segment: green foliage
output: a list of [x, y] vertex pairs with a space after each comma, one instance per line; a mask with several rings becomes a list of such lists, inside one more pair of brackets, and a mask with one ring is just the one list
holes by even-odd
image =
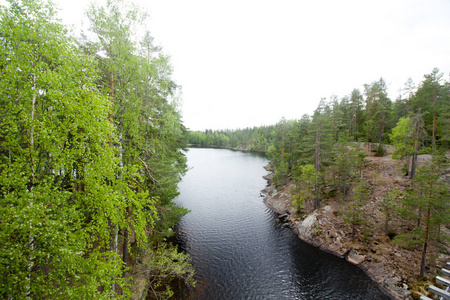
[[392, 103], [387, 94], [387, 87], [385, 82], [382, 77], [380, 80], [364, 85], [366, 98], [366, 127], [365, 133], [367, 142], [372, 143], [381, 143], [385, 142], [386, 136], [390, 128], [390, 114]]
[[343, 213], [344, 221], [348, 224], [352, 226], [352, 235], [354, 241], [356, 237], [356, 232], [357, 228], [364, 224], [365, 213], [362, 207], [370, 194], [369, 185], [364, 181], [359, 181], [357, 185], [353, 189], [352, 199]]
[[157, 299], [167, 299], [173, 296], [174, 292], [171, 288], [171, 284], [181, 281], [185, 283], [188, 286], [195, 286], [195, 281], [193, 277], [195, 273], [189, 256], [183, 253], [177, 251], [175, 247], [168, 245], [161, 244], [160, 246], [148, 253], [145, 257], [144, 263], [148, 274], [148, 279], [149, 297]]
[[389, 227], [389, 223], [392, 219], [392, 218], [395, 213], [397, 206], [402, 198], [404, 197], [403, 192], [397, 189], [393, 189], [387, 196], [383, 197], [381, 204], [381, 208], [380, 210], [384, 213], [385, 217], [384, 223], [385, 229], [386, 234], [390, 235], [388, 234], [391, 232]]
[[[435, 132], [435, 144], [448, 147], [449, 133], [448, 121], [450, 114], [450, 101], [446, 101], [450, 96], [450, 84], [446, 82], [442, 83], [442, 76], [436, 68], [431, 74], [427, 75], [416, 92], [412, 79], [408, 81], [405, 88], [407, 99], [400, 98], [394, 103], [387, 97], [387, 86], [383, 79], [364, 85], [364, 96], [356, 89], [340, 100], [334, 95], [328, 100], [322, 99], [312, 116], [304, 115], [301, 119], [293, 121], [281, 120], [272, 130], [268, 155], [276, 172], [274, 177], [277, 185], [281, 185], [291, 179], [298, 179], [302, 166], [313, 164], [317, 173], [314, 192], [315, 205], [317, 209], [324, 190], [338, 190], [345, 197], [348, 188], [358, 175], [362, 178], [362, 170], [365, 166], [365, 154], [358, 144], [350, 144], [350, 140], [367, 142], [367, 152], [375, 152], [375, 156], [383, 156], [387, 153], [385, 146], [389, 138], [396, 148], [392, 157], [405, 159], [407, 175], [411, 169], [411, 177], [414, 177], [418, 154], [427, 153], [434, 149], [429, 137]], [[304, 199], [296, 188], [293, 192], [297, 207], [301, 206]]]
[[273, 137], [272, 135], [277, 125], [272, 126], [265, 126], [241, 129], [233, 130], [221, 130], [215, 131], [211, 130], [199, 131], [189, 131], [189, 144], [204, 147], [222, 147], [242, 149], [246, 150], [267, 152], [269, 148], [272, 144], [271, 141]]
[[392, 154], [392, 158], [396, 159], [400, 159], [404, 156], [409, 156], [412, 151], [413, 146], [412, 141], [410, 134], [410, 121], [409, 117], [401, 118], [393, 129], [391, 134], [389, 135], [391, 143], [397, 148]]
[[75, 295], [82, 298], [109, 298], [112, 293], [111, 284], [116, 283], [126, 288], [125, 281], [120, 277], [121, 265], [115, 254], [103, 250], [109, 240], [108, 220], [120, 223], [123, 199], [117, 189], [121, 185], [116, 179], [117, 156], [114, 148], [108, 147], [109, 143], [114, 142], [115, 131], [108, 119], [110, 108], [109, 101], [98, 92], [95, 82], [98, 74], [93, 60], [81, 53], [63, 27], [55, 19], [53, 7], [44, 1], [11, 1], [10, 8], [2, 7], [0, 29], [3, 36], [0, 49], [2, 60], [0, 86], [1, 99], [0, 154], [0, 270], [1, 278], [0, 295], [5, 299], [30, 297], [37, 298], [68, 299]]
[[[173, 199], [178, 195], [177, 184], [187, 169], [185, 156], [182, 151], [187, 145], [187, 130], [182, 124], [177, 105], [179, 95], [178, 86], [171, 78], [172, 70], [168, 57], [161, 52], [161, 48], [153, 45], [153, 39], [148, 31], [142, 30], [146, 34], [139, 40], [134, 34], [146, 20], [147, 14], [138, 7], [122, 0], [106, 1], [104, 6], [91, 5], [88, 14], [91, 24], [91, 30], [94, 34], [91, 41], [85, 41], [84, 48], [86, 52], [95, 54], [103, 77], [98, 83], [102, 90], [109, 98], [113, 104], [113, 111], [111, 118], [116, 126], [118, 133], [117, 147], [119, 152], [118, 177], [125, 179], [124, 187], [127, 195], [125, 221], [118, 225], [126, 228], [128, 232], [136, 229], [136, 220], [151, 233], [150, 240], [161, 242], [172, 233], [169, 229], [188, 211], [175, 206]], [[123, 235], [123, 247], [127, 247], [127, 237]], [[153, 200], [150, 204], [144, 205], [146, 198]], [[143, 248], [147, 247], [147, 242], [137, 245]], [[123, 261], [127, 264], [127, 257], [123, 256]], [[134, 195], [140, 198], [133, 202]]]
[[377, 146], [375, 153], [375, 156], [379, 157], [383, 157], [386, 153], [387, 151], [383, 144], [379, 143]]
[[424, 231], [422, 227], [415, 227], [414, 229], [406, 233], [401, 234], [396, 236], [393, 240], [395, 244], [400, 246], [406, 249], [411, 251], [414, 250], [420, 250], [420, 247], [423, 246], [424, 240], [423, 241]]
[[314, 165], [308, 164], [299, 166], [296, 184], [296, 188], [290, 192], [293, 194], [293, 204], [297, 209], [298, 212], [302, 212], [304, 207], [308, 211], [308, 207], [304, 204], [306, 204], [306, 200], [314, 198], [314, 188], [316, 180], [316, 173]]
[[440, 237], [440, 226], [450, 223], [450, 198], [449, 187], [441, 178], [442, 173], [448, 165], [444, 153], [433, 152], [433, 160], [431, 164], [419, 168], [412, 187], [401, 201], [398, 209], [400, 213], [405, 219], [417, 222], [417, 226], [411, 231], [403, 233], [396, 237], [396, 241], [400, 244], [408, 248], [422, 246], [422, 262], [420, 272], [420, 277], [423, 277], [428, 244], [435, 244]]
[[[147, 33], [140, 44], [133, 41], [131, 33], [135, 25], [143, 20], [144, 15], [135, 7], [130, 8], [121, 1], [108, 1], [106, 8], [93, 7], [91, 11], [94, 32], [99, 39], [80, 46], [67, 34], [67, 30], [56, 20], [53, 5], [44, 1], [11, 0], [9, 7], [1, 6], [0, 77], [0, 241], [0, 298], [100, 299], [114, 297], [129, 298], [127, 281], [122, 276], [124, 265], [128, 263], [127, 249], [142, 249], [148, 246], [148, 236], [169, 235], [168, 227], [173, 225], [186, 210], [175, 207], [172, 201], [178, 194], [176, 185], [186, 168], [186, 160], [181, 150], [186, 146], [186, 132], [177, 109], [176, 85], [170, 78], [171, 69], [167, 57], [151, 44], [152, 39]], [[119, 258], [118, 244], [123, 244], [123, 259]], [[130, 232], [133, 237], [133, 248], [128, 237]], [[121, 288], [122, 295], [117, 295], [117, 286]]]

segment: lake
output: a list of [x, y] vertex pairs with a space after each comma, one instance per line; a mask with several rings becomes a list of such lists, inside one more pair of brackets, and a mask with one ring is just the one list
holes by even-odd
[[272, 211], [266, 207], [260, 192], [266, 185], [266, 181], [261, 177], [267, 174], [263, 167], [268, 162], [264, 155], [223, 149], [213, 149], [191, 148], [187, 153], [189, 170], [179, 185], [180, 193], [176, 203], [190, 210], [177, 226], [177, 239], [181, 248], [191, 256], [196, 273], [197, 286], [178, 297], [182, 299], [363, 299], [389, 299], [363, 271], [345, 260], [324, 252], [299, 240], [292, 230], [284, 226]]

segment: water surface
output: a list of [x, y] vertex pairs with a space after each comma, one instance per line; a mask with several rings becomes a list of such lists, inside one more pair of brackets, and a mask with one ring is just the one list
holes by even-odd
[[262, 168], [268, 161], [261, 155], [221, 149], [207, 149], [191, 148], [187, 154], [190, 169], [180, 184], [180, 195], [176, 202], [192, 211], [183, 217], [178, 227], [178, 239], [183, 249], [191, 255], [196, 273], [197, 286], [181, 297], [183, 299], [364, 299], [388, 299], [362, 270], [344, 260], [324, 252], [299, 240], [291, 230], [279, 222], [275, 214], [266, 207], [260, 194], [266, 183], [262, 176], [268, 173]]

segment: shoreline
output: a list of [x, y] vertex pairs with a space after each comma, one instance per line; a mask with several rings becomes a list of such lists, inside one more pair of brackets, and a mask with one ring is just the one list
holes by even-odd
[[265, 150], [259, 150], [251, 149], [243, 147], [229, 147], [225, 146], [207, 145], [189, 144], [188, 143], [188, 148], [202, 148], [209, 149], [207, 148], [214, 149], [226, 149], [236, 151], [249, 152], [262, 153], [266, 154], [268, 152]]
[[[324, 217], [332, 223], [335, 218], [334, 213], [331, 207], [327, 205], [323, 206], [307, 216], [301, 221], [296, 214], [296, 210], [292, 206], [289, 191], [293, 183], [288, 183], [279, 190], [276, 190], [272, 182], [273, 172], [265, 165], [265, 169], [271, 173], [262, 177], [267, 181], [267, 186], [260, 192], [265, 195], [264, 200], [265, 205], [277, 214], [278, 218], [282, 219], [297, 236], [301, 241], [318, 248], [322, 251], [332, 254], [340, 258], [345, 258], [348, 262], [353, 264], [360, 268], [373, 282], [377, 284], [383, 294], [392, 299], [413, 299], [406, 283], [401, 283], [401, 279], [396, 275], [394, 269], [390, 272], [385, 265], [373, 263], [370, 261], [355, 248], [346, 246], [339, 241], [335, 242], [328, 242], [316, 237], [318, 229], [322, 225], [321, 221]], [[339, 236], [342, 233], [337, 230], [331, 234]]]

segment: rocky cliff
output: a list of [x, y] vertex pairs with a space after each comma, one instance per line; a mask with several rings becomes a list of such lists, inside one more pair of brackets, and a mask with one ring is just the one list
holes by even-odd
[[[344, 203], [336, 197], [331, 197], [323, 200], [320, 209], [310, 211], [306, 214], [298, 214], [296, 210], [292, 205], [292, 196], [290, 192], [295, 186], [295, 182], [291, 181], [277, 190], [272, 183], [272, 174], [265, 176], [268, 185], [262, 192], [266, 195], [265, 200], [266, 205], [279, 214], [303, 241], [321, 248], [323, 250], [345, 258], [350, 262], [360, 267], [394, 299], [413, 299], [421, 293], [426, 294], [426, 287], [429, 281], [418, 280], [418, 275], [421, 251], [410, 251], [393, 244], [392, 236], [404, 229], [408, 224], [393, 220], [387, 220], [382, 208], [382, 199], [394, 188], [403, 189], [411, 184], [410, 180], [401, 174], [401, 162], [390, 159], [389, 152], [386, 157], [374, 157], [369, 155], [365, 160], [365, 167], [363, 171], [363, 179], [370, 184], [370, 195], [364, 204], [366, 233], [357, 232], [357, 238], [353, 240], [351, 227], [345, 223], [341, 214], [342, 210], [346, 208]], [[433, 249], [430, 254], [428, 273], [430, 279], [434, 277], [435, 270], [443, 266], [450, 257]], [[430, 156], [420, 156], [419, 163], [424, 164], [430, 160]]]

